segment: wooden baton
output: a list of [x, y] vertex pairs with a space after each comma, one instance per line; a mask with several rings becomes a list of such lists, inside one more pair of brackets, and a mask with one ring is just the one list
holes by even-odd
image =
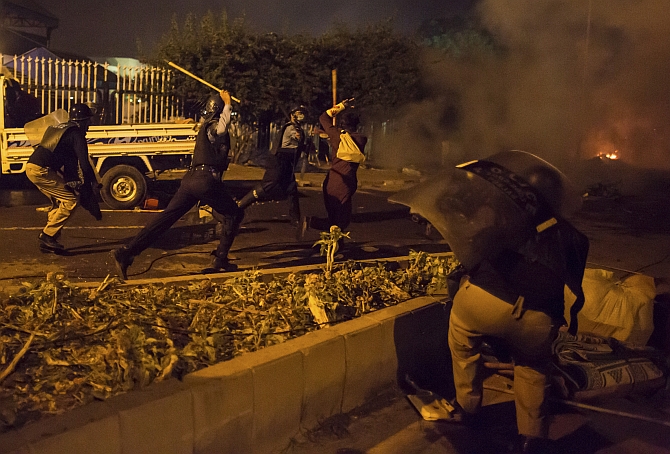
[[[222, 90], [201, 78], [195, 75], [187, 70], [172, 62], [165, 60], [169, 65], [177, 69], [187, 75], [207, 86], [219, 92]], [[239, 99], [231, 95], [231, 99], [239, 103], [242, 103]]]

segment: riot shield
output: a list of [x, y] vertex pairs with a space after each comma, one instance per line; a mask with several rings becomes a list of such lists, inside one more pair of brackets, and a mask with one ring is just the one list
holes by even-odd
[[412, 212], [420, 215], [428, 220], [446, 240], [460, 262], [469, 269], [504, 249], [516, 250], [523, 245], [539, 226], [551, 219], [554, 213], [564, 215], [582, 202], [579, 195], [572, 191], [567, 179], [554, 167], [532, 154], [518, 151], [497, 153], [486, 160], [474, 161], [449, 169], [414, 187], [389, 197], [389, 201], [409, 206]]
[[59, 124], [67, 122], [69, 118], [67, 111], [63, 109], [57, 109], [49, 114], [27, 123], [24, 126], [24, 130], [27, 137], [33, 147], [39, 144], [45, 132], [49, 126], [55, 126]]
[[446, 169], [442, 173], [408, 190], [400, 192], [390, 197], [388, 201], [409, 206], [412, 212], [418, 214], [428, 220], [443, 236], [458, 259], [467, 269], [471, 269], [485, 259], [499, 252], [505, 247], [520, 246], [527, 237], [524, 233], [529, 224], [527, 216], [517, 205], [502, 192], [485, 180], [471, 173], [457, 169]]
[[554, 214], [563, 217], [569, 217], [581, 208], [583, 200], [579, 192], [566, 175], [550, 163], [531, 153], [518, 150], [499, 152], [485, 160], [496, 163], [517, 175], [532, 186], [543, 198], [549, 205]]

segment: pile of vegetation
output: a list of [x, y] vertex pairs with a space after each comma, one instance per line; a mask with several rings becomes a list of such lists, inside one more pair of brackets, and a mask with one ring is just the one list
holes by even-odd
[[[20, 291], [1, 301], [0, 320], [0, 433], [47, 414], [57, 414], [98, 399], [103, 399], [173, 377], [179, 378], [186, 374], [261, 348], [422, 295], [430, 294], [447, 287], [447, 279], [460, 265], [453, 255], [436, 257], [421, 253], [411, 253], [409, 266], [403, 268], [382, 262], [364, 264], [352, 261], [336, 264], [329, 260], [324, 270], [312, 273], [277, 275], [270, 279], [255, 270], [222, 282], [195, 280], [185, 284], [122, 285], [118, 280], [107, 280], [95, 289], [76, 288], [63, 275], [51, 274], [38, 283], [24, 283]], [[324, 242], [323, 247], [330, 253], [333, 249]]]

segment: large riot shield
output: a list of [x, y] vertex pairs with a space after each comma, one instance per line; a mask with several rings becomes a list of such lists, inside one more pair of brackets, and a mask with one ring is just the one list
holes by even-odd
[[532, 154], [519, 151], [510, 151], [496, 154], [487, 159], [462, 164], [452, 169], [446, 169], [438, 175], [410, 189], [391, 196], [388, 201], [409, 206], [412, 211], [427, 219], [443, 236], [461, 263], [467, 268], [472, 268], [484, 260], [494, 256], [504, 249], [517, 250], [537, 231], [550, 223], [553, 215], [566, 215], [580, 205], [582, 199], [570, 186], [567, 179], [554, 167]]
[[533, 154], [523, 151], [514, 150], [497, 153], [486, 159], [503, 167], [518, 176], [533, 187], [550, 207], [555, 215], [563, 217], [569, 217], [581, 208], [583, 200], [579, 192], [565, 174], [548, 162]]
[[63, 109], [58, 109], [48, 114], [25, 124], [24, 129], [26, 135], [32, 146], [34, 147], [40, 143], [45, 133], [49, 126], [55, 126], [62, 123], [66, 123], [68, 120], [68, 113]]

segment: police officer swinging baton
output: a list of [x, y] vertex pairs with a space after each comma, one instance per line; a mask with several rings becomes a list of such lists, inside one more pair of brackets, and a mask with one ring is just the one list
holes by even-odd
[[[177, 69], [187, 75], [220, 93], [221, 90], [208, 82], [198, 77], [185, 69], [174, 63], [166, 60], [169, 65]], [[239, 103], [242, 103], [239, 99], [231, 95], [231, 99]]]

